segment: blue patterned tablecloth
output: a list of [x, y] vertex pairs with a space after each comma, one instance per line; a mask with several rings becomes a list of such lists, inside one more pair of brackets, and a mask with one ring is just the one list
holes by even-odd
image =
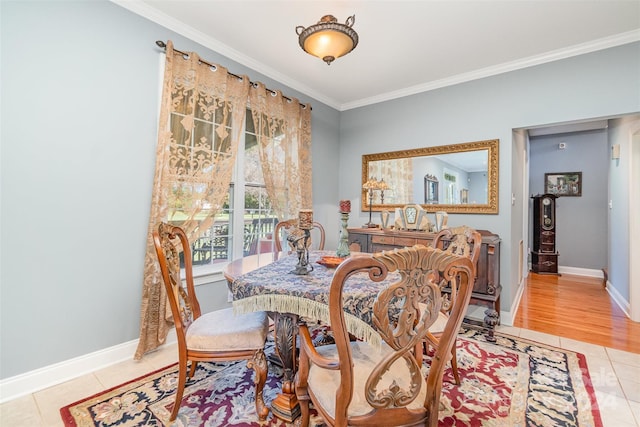
[[[295, 253], [281, 258], [270, 264], [240, 276], [233, 281], [230, 288], [233, 296], [233, 306], [237, 313], [246, 313], [256, 311], [270, 311], [282, 313], [290, 313], [329, 323], [328, 299], [331, 282], [335, 270], [316, 263], [323, 256], [336, 256], [334, 251], [310, 251], [309, 260], [314, 269], [307, 275], [297, 275], [290, 272], [297, 266], [298, 259]], [[374, 343], [379, 342], [379, 336], [371, 326], [373, 303], [379, 291], [385, 286], [398, 280], [400, 275], [391, 272], [383, 282], [372, 282], [366, 273], [358, 273], [348, 278], [343, 291], [344, 308], [348, 331], [358, 338]], [[370, 256], [368, 253], [361, 256]]]

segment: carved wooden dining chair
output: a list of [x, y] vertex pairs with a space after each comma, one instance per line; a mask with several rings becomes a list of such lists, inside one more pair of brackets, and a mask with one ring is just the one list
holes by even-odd
[[[188, 378], [193, 377], [199, 361], [219, 362], [247, 359], [247, 366], [255, 371], [255, 399], [257, 417], [261, 420], [266, 419], [269, 411], [263, 400], [263, 391], [268, 372], [268, 368], [264, 348], [269, 326], [266, 312], [251, 313], [244, 315], [235, 315], [232, 308], [201, 314], [200, 306], [195, 292], [192, 270], [191, 249], [187, 236], [181, 228], [161, 222], [153, 234], [153, 240], [164, 284], [167, 292], [177, 336], [179, 361], [178, 383], [175, 402], [170, 418], [171, 422], [176, 419], [181, 404], [187, 377], [187, 363], [191, 362]], [[183, 253], [186, 286], [182, 285], [180, 273], [180, 256], [178, 248], [173, 242], [177, 238]]]
[[[441, 249], [449, 253], [469, 258], [472, 262], [473, 270], [472, 287], [476, 276], [477, 266], [482, 244], [482, 237], [480, 233], [465, 225], [457, 227], [444, 229], [437, 233], [432, 242], [432, 247]], [[427, 344], [437, 348], [450, 313], [453, 303], [457, 297], [455, 286], [451, 288], [449, 282], [443, 282], [441, 290], [446, 291], [444, 296], [442, 309], [437, 320], [431, 327], [427, 335], [427, 339], [424, 344], [424, 351], [427, 352]], [[451, 363], [455, 384], [460, 384], [460, 378], [457, 365], [456, 347], [455, 342], [452, 348], [452, 356]]]
[[[311, 403], [328, 425], [333, 426], [436, 426], [444, 369], [451, 356], [451, 349], [470, 299], [473, 268], [469, 259], [421, 245], [408, 248], [349, 258], [336, 269], [331, 284], [329, 298], [329, 316], [336, 344], [314, 347], [308, 327], [302, 321], [299, 325], [300, 356], [295, 391], [301, 406], [301, 426], [308, 427]], [[381, 345], [361, 341], [350, 341], [342, 301], [343, 290], [350, 276], [363, 273], [373, 281], [383, 281], [390, 272], [399, 272], [398, 280], [379, 291], [372, 309], [372, 322], [380, 337]], [[441, 280], [450, 281], [456, 276], [460, 279], [454, 282], [458, 294], [431, 363], [426, 379], [413, 351], [425, 338], [431, 324], [437, 319], [442, 303], [440, 284]]]
[[[287, 239], [288, 236], [295, 236], [296, 233], [303, 233], [298, 227], [298, 219], [289, 219], [277, 223], [274, 230], [275, 248], [277, 252], [283, 251], [283, 242], [287, 242], [290, 251], [294, 251], [295, 247], [292, 241]], [[313, 221], [313, 228], [311, 231], [311, 239], [308, 245], [311, 245], [314, 249], [323, 250], [325, 242], [325, 231], [323, 227], [320, 223]]]

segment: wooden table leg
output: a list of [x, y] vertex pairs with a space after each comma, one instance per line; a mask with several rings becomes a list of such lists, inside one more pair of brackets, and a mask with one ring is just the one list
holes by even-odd
[[300, 407], [295, 393], [294, 382], [294, 378], [296, 371], [296, 348], [297, 326], [298, 316], [293, 314], [273, 313], [275, 330], [275, 351], [282, 364], [283, 370], [283, 377], [282, 392], [273, 400], [271, 408], [274, 415], [288, 422], [292, 422], [300, 416]]

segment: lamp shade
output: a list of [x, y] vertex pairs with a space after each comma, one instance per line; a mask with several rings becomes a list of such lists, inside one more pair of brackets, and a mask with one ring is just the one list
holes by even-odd
[[363, 186], [362, 188], [365, 190], [377, 190], [379, 185], [378, 181], [375, 178], [371, 177]]
[[301, 26], [296, 27], [296, 32], [299, 36], [299, 44], [304, 51], [312, 55], [322, 59], [329, 64], [337, 58], [345, 55], [353, 50], [358, 45], [358, 34], [351, 28], [355, 21], [355, 15], [348, 18], [344, 24], [340, 24], [334, 16], [330, 15], [324, 15], [318, 23], [305, 28]]

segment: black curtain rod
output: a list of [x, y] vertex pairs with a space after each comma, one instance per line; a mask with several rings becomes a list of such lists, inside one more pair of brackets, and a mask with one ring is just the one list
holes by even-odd
[[[165, 42], [160, 40], [156, 40], [155, 44], [166, 51], [166, 46], [167, 46]], [[216, 69], [217, 65], [206, 61], [200, 58], [200, 62]], [[239, 79], [242, 79], [242, 77], [227, 70], [228, 74]], [[188, 52], [184, 52], [175, 48], [173, 50], [183, 55], [187, 55], [188, 57]], [[277, 92], [265, 87], [266, 91], [276, 95]], [[291, 102], [293, 100], [288, 97], [283, 95], [283, 99], [284, 98]], [[301, 103], [299, 104], [304, 108], [308, 107], [305, 104]], [[256, 83], [250, 81], [250, 85], [256, 86]]]

